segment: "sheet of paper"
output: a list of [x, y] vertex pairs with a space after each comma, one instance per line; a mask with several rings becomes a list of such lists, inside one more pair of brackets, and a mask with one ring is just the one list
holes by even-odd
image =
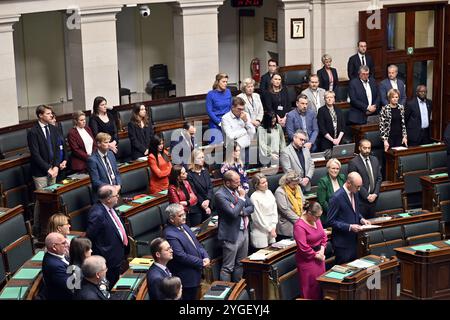
[[142, 204], [153, 199], [155, 197], [151, 196], [147, 196], [131, 201], [134, 203]]
[[393, 147], [392, 149], [400, 151], [401, 150], [406, 150], [409, 148], [400, 146], [398, 147]]
[[423, 245], [420, 245], [412, 246], [411, 249], [416, 251], [420, 251], [435, 250], [439, 249], [439, 248], [431, 244], [427, 244]]
[[266, 254], [257, 252], [254, 253], [248, 257], [250, 260], [255, 261], [264, 261], [266, 258]]
[[361, 225], [361, 228], [364, 230], [372, 229], [382, 227], [379, 225]]
[[361, 269], [368, 268], [375, 265], [373, 262], [361, 259], [358, 259], [352, 262], [347, 264], [349, 266], [359, 268]]
[[122, 205], [118, 207], [117, 206], [116, 210], [121, 212], [125, 212], [134, 207], [130, 206], [131, 205]]

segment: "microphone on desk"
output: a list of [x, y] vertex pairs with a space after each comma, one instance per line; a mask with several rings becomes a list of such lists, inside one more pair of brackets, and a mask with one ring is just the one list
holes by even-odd
[[385, 238], [384, 232], [383, 229], [380, 229], [384, 244], [386, 250], [386, 254], [385, 252], [384, 256], [387, 256], [388, 247], [386, 242], [387, 242]]

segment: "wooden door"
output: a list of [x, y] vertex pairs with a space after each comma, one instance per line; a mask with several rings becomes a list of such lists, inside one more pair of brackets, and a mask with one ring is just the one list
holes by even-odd
[[447, 124], [450, 123], [450, 5], [446, 5], [445, 12], [445, 18], [444, 41], [444, 54], [443, 77], [443, 87], [442, 91], [443, 101], [442, 125], [441, 130], [441, 134], [445, 129]]

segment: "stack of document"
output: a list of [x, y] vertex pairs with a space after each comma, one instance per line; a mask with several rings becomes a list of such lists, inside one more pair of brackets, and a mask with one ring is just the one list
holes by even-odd
[[148, 269], [153, 263], [154, 261], [153, 259], [145, 258], [135, 258], [129, 263], [130, 267], [134, 266], [145, 267]]
[[274, 252], [273, 250], [263, 249], [261, 249], [259, 250], [248, 257], [250, 259], [248, 260], [257, 261], [263, 261], [267, 259], [269, 255], [270, 254]]
[[347, 266], [354, 267], [360, 269], [365, 269], [374, 266], [375, 264], [374, 262], [363, 259], [358, 259], [352, 262], [347, 264]]
[[282, 240], [271, 244], [272, 247], [281, 249], [289, 246], [295, 244], [295, 240], [285, 239]]

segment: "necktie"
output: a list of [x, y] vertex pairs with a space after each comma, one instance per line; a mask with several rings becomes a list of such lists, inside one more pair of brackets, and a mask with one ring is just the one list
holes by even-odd
[[369, 193], [374, 191], [374, 178], [372, 170], [370, 170], [369, 162], [369, 158], [367, 156], [366, 161], [366, 169], [368, 173], [369, 179]]
[[166, 274], [170, 277], [172, 277], [172, 275], [168, 268], [166, 266], [165, 270]]
[[50, 131], [48, 125], [46, 125], [45, 128], [47, 144], [48, 144], [49, 154], [50, 159], [53, 159], [53, 151], [51, 139], [50, 135]]
[[122, 234], [123, 242], [124, 246], [126, 246], [128, 245], [128, 241], [126, 233], [124, 228], [120, 220], [117, 215], [112, 208], [109, 212], [112, 217], [116, 223], [119, 229], [121, 234]]
[[351, 191], [350, 194], [350, 195], [352, 207], [355, 213], [356, 213], [356, 208], [355, 204], [354, 195]]
[[111, 184], [114, 185], [116, 184], [116, 180], [114, 175], [113, 174], [112, 169], [110, 165], [106, 155], [104, 156], [103, 156], [107, 170], [109, 177], [111, 181]]
[[362, 57], [362, 65], [366, 65], [364, 55]]
[[191, 237], [183, 227], [184, 226], [180, 226], [179, 229], [179, 230], [183, 232], [184, 234], [188, 239], [194, 247], [195, 249], [196, 247], [196, 246], [192, 238]]

